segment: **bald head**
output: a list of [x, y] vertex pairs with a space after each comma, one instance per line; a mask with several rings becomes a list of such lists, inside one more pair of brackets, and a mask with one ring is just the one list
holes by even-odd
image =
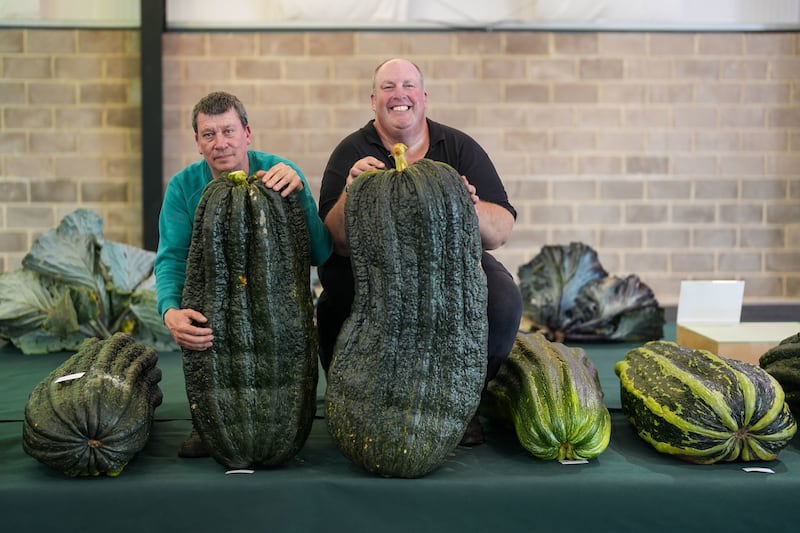
[[419, 87], [424, 89], [424, 77], [421, 70], [418, 65], [406, 59], [400, 58], [391, 58], [379, 64], [374, 71], [372, 82], [372, 91], [374, 95], [381, 72], [386, 68], [389, 68], [400, 65], [413, 67], [418, 76]]

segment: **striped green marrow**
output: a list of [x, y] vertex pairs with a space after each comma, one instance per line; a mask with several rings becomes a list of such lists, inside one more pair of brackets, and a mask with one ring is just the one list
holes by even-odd
[[71, 477], [104, 475], [117, 476], [134, 456], [143, 448], [149, 439], [155, 408], [162, 403], [162, 393], [159, 386], [161, 375], [156, 351], [123, 333], [117, 333], [107, 339], [89, 338], [83, 341], [77, 352], [53, 371], [33, 389], [26, 403], [23, 427], [23, 447], [25, 452], [39, 461]]
[[722, 461], [773, 461], [796, 433], [796, 422], [784, 400], [784, 392], [778, 382], [760, 367], [732, 359], [723, 358], [708, 351], [691, 349], [666, 341], [653, 341], [630, 351], [614, 367], [620, 381], [623, 412], [641, 437], [661, 453], [669, 454], [692, 463], [711, 464]]
[[795, 417], [800, 416], [800, 331], [780, 341], [778, 345], [770, 349], [759, 358], [759, 366], [763, 368], [779, 382], [785, 393], [785, 400]]
[[489, 399], [493, 411], [513, 423], [518, 439], [524, 448], [537, 458], [548, 460], [588, 460], [601, 454], [609, 444], [611, 429], [610, 415], [603, 399], [603, 393], [596, 368], [583, 349], [549, 341], [540, 333], [518, 335], [510, 355], [500, 368], [497, 375], [488, 385]]
[[439, 467], [458, 444], [479, 404], [486, 369], [487, 355], [486, 280], [480, 264], [482, 250], [475, 210], [459, 174], [449, 165], [422, 159], [407, 167], [399, 146], [395, 156], [399, 168], [364, 173], [351, 184], [345, 207], [345, 220], [355, 281], [355, 292], [351, 314], [340, 332], [329, 371], [325, 402], [328, 431], [340, 452], [368, 472], [388, 477], [421, 477]]
[[182, 305], [202, 312], [214, 334], [214, 346], [204, 351], [183, 350], [183, 368], [193, 423], [212, 457], [227, 468], [269, 467], [284, 464], [298, 453], [308, 437], [316, 409], [317, 361], [317, 341], [310, 287], [310, 241], [302, 208], [295, 195], [283, 198], [254, 177], [236, 172], [219, 176], [205, 188], [196, 212]]

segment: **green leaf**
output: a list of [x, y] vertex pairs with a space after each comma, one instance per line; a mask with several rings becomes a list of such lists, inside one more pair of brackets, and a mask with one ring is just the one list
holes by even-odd
[[0, 274], [0, 338], [7, 338], [25, 353], [41, 353], [76, 349], [86, 337], [106, 338], [119, 331], [127, 331], [143, 342], [158, 349], [173, 350], [177, 347], [157, 311], [153, 268], [155, 253], [124, 244], [107, 241], [102, 236], [103, 220], [89, 209], [78, 209], [65, 217], [56, 229], [45, 232], [37, 239], [23, 261], [23, 269], [13, 273]]
[[568, 334], [571, 338], [581, 340], [614, 340], [627, 341], [660, 339], [663, 335], [663, 313], [651, 289], [635, 275], [630, 275], [624, 278], [613, 276], [594, 281], [586, 285], [576, 299], [576, 307], [580, 309], [581, 317], [570, 329]]
[[108, 280], [111, 284], [109, 290], [126, 294], [132, 294], [142, 282], [148, 278], [152, 273], [155, 257], [155, 252], [145, 250], [121, 243], [111, 242], [106, 242], [101, 251], [101, 260], [106, 270]]
[[545, 246], [531, 262], [518, 268], [524, 308], [524, 320], [531, 324], [531, 330], [540, 330], [549, 340], [594, 341], [626, 341], [659, 339], [663, 337], [663, 312], [650, 289], [635, 274], [623, 278], [609, 276], [598, 260], [596, 252], [590, 247], [581, 243], [572, 243], [567, 246]]
[[98, 271], [96, 263], [96, 252], [103, 241], [102, 234], [102, 220], [90, 210], [80, 209], [66, 216], [55, 230], [48, 230], [37, 238], [22, 262], [23, 267], [40, 273], [68, 284], [78, 284], [96, 291], [102, 290], [102, 283], [98, 279]]
[[83, 333], [74, 333], [65, 337], [59, 337], [42, 330], [34, 330], [17, 337], [11, 338], [10, 342], [26, 355], [34, 355], [65, 351], [76, 351], [86, 337]]
[[543, 246], [539, 254], [528, 263], [519, 267], [518, 274], [524, 309], [531, 320], [553, 332], [561, 331], [579, 311], [575, 309], [575, 299], [585, 284], [597, 279], [603, 278], [608, 275], [599, 262], [595, 250], [582, 243], [572, 243], [567, 246]]
[[[130, 308], [135, 319], [135, 325], [131, 335], [138, 340], [159, 350], [172, 351], [179, 349], [157, 310], [155, 289], [148, 289], [149, 285], [147, 281], [140, 290], [134, 294]], [[151, 276], [152, 286], [155, 287], [155, 277]]]
[[[69, 289], [63, 284], [44, 278], [38, 273], [23, 269], [11, 272], [0, 274], [0, 337], [10, 338], [20, 336], [32, 330], [55, 328], [61, 333], [78, 331], [76, 314], [71, 302]], [[62, 321], [57, 317], [61, 312], [68, 315]]]

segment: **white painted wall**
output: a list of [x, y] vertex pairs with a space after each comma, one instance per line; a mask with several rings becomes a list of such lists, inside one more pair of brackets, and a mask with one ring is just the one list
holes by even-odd
[[[521, 25], [550, 26], [568, 25], [596, 29], [604, 26], [630, 29], [704, 27], [754, 27], [795, 26], [800, 24], [800, 0], [492, 0], [352, 0], [166, 0], [168, 26], [173, 29], [204, 28], [335, 27], [357, 28], [361, 26], [378, 27], [450, 27]], [[0, 26], [86, 26], [137, 27], [140, 20], [140, 0], [0, 0]]]

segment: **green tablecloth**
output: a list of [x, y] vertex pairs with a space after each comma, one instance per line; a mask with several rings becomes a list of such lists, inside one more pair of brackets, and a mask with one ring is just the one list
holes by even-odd
[[338, 530], [395, 532], [588, 531], [674, 532], [679, 531], [797, 531], [795, 501], [800, 493], [800, 438], [795, 439], [782, 453], [778, 461], [757, 464], [771, 468], [775, 474], [743, 472], [743, 464], [691, 465], [657, 453], [636, 435], [619, 412], [619, 390], [613, 366], [633, 344], [585, 345], [599, 372], [613, 420], [611, 444], [600, 457], [580, 466], [534, 459], [519, 446], [513, 434], [501, 428], [487, 427], [487, 444], [471, 449], [457, 448], [442, 467], [426, 477], [413, 480], [379, 478], [366, 474], [339, 454], [326, 433], [324, 420], [317, 418], [306, 446], [288, 466], [247, 474], [225, 474], [224, 468], [211, 459], [179, 459], [175, 452], [190, 428], [178, 352], [161, 354], [159, 363], [163, 371], [164, 403], [158, 408], [151, 441], [117, 478], [71, 479], [49, 469], [24, 454], [21, 445], [21, 420], [27, 393], [67, 355], [24, 356], [8, 345], [0, 350], [0, 527], [4, 531], [109, 531], [120, 532], [293, 531], [302, 532]]

